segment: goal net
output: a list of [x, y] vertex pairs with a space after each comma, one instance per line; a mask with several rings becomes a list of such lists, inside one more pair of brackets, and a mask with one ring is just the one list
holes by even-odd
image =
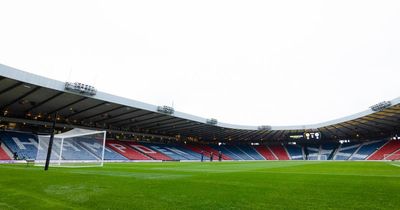
[[309, 155], [308, 156], [308, 160], [326, 160], [328, 159], [328, 155], [311, 154]]
[[[97, 131], [81, 129], [74, 129], [64, 133], [54, 135], [53, 144], [50, 159], [50, 166], [65, 167], [88, 167], [103, 166], [105, 145], [106, 133], [105, 131]], [[50, 136], [39, 135], [38, 138], [38, 149], [35, 161], [35, 166], [44, 166], [46, 160], [50, 138]]]
[[400, 154], [384, 154], [384, 160], [396, 161], [400, 161]]

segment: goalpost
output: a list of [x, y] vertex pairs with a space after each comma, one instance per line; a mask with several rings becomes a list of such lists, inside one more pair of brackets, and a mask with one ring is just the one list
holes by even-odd
[[382, 160], [396, 161], [400, 161], [400, 154], [395, 154], [391, 153], [393, 154], [384, 154], [384, 159]]
[[[55, 135], [54, 136], [49, 165], [55, 167], [99, 167], [103, 166], [104, 160], [106, 133], [105, 131], [96, 131], [76, 128], [67, 132]], [[38, 149], [35, 161], [35, 166], [44, 166], [46, 161], [50, 138], [50, 135], [38, 135]]]

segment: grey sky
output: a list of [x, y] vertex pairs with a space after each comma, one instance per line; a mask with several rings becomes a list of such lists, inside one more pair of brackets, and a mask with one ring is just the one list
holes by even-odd
[[227, 123], [251, 125], [269, 124], [274, 125], [290, 125], [316, 123], [333, 119], [365, 110], [371, 105], [400, 96], [400, 1], [347, 1], [217, 1], [114, 1], [0, 1], [0, 63], [63, 81], [77, 81], [93, 84], [102, 91], [158, 105], [173, 105], [177, 110], [208, 118], [212, 117]]

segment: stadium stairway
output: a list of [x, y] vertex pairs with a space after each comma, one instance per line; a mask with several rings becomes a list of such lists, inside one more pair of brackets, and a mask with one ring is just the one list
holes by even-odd
[[278, 159], [267, 146], [263, 145], [257, 145], [259, 146], [255, 146], [255, 148], [258, 152], [260, 154], [267, 160], [276, 160]]
[[289, 155], [286, 150], [282, 145], [271, 145], [273, 146], [269, 146], [269, 147], [273, 153], [277, 156], [279, 160], [290, 160]]
[[151, 158], [135, 150], [123, 142], [115, 140], [107, 140], [106, 143], [107, 146], [125, 157], [131, 160], [152, 160]]
[[400, 149], [400, 141], [398, 140], [390, 140], [379, 149], [367, 158], [367, 160], [383, 160], [385, 157], [385, 155], [389, 155], [399, 151]]
[[164, 155], [164, 154], [154, 150], [150, 149], [150, 148], [140, 144], [133, 142], [131, 143], [127, 143], [129, 146], [138, 151], [151, 158], [155, 160], [161, 160], [166, 161], [171, 160], [173, 159], [166, 155]]

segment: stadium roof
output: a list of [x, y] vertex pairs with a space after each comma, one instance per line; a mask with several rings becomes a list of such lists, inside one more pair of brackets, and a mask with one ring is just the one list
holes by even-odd
[[378, 110], [369, 109], [346, 117], [317, 124], [293, 126], [252, 126], [236, 125], [215, 121], [211, 124], [209, 119], [175, 111], [171, 114], [160, 113], [157, 106], [101, 92], [93, 96], [82, 95], [65, 90], [65, 82], [58, 81], [33, 74], [0, 64], [0, 109], [1, 113], [0, 120], [11, 122], [22, 122], [30, 124], [50, 125], [55, 113], [58, 113], [57, 121], [59, 125], [66, 127], [75, 127], [97, 129], [105, 129], [109, 131], [136, 134], [174, 137], [179, 136], [197, 138], [201, 140], [236, 141], [251, 141], [266, 140], [270, 141], [281, 140], [287, 140], [289, 136], [317, 130], [327, 139], [364, 139], [374, 137], [387, 137], [396, 133], [400, 127], [400, 97], [390, 101], [388, 107]]

